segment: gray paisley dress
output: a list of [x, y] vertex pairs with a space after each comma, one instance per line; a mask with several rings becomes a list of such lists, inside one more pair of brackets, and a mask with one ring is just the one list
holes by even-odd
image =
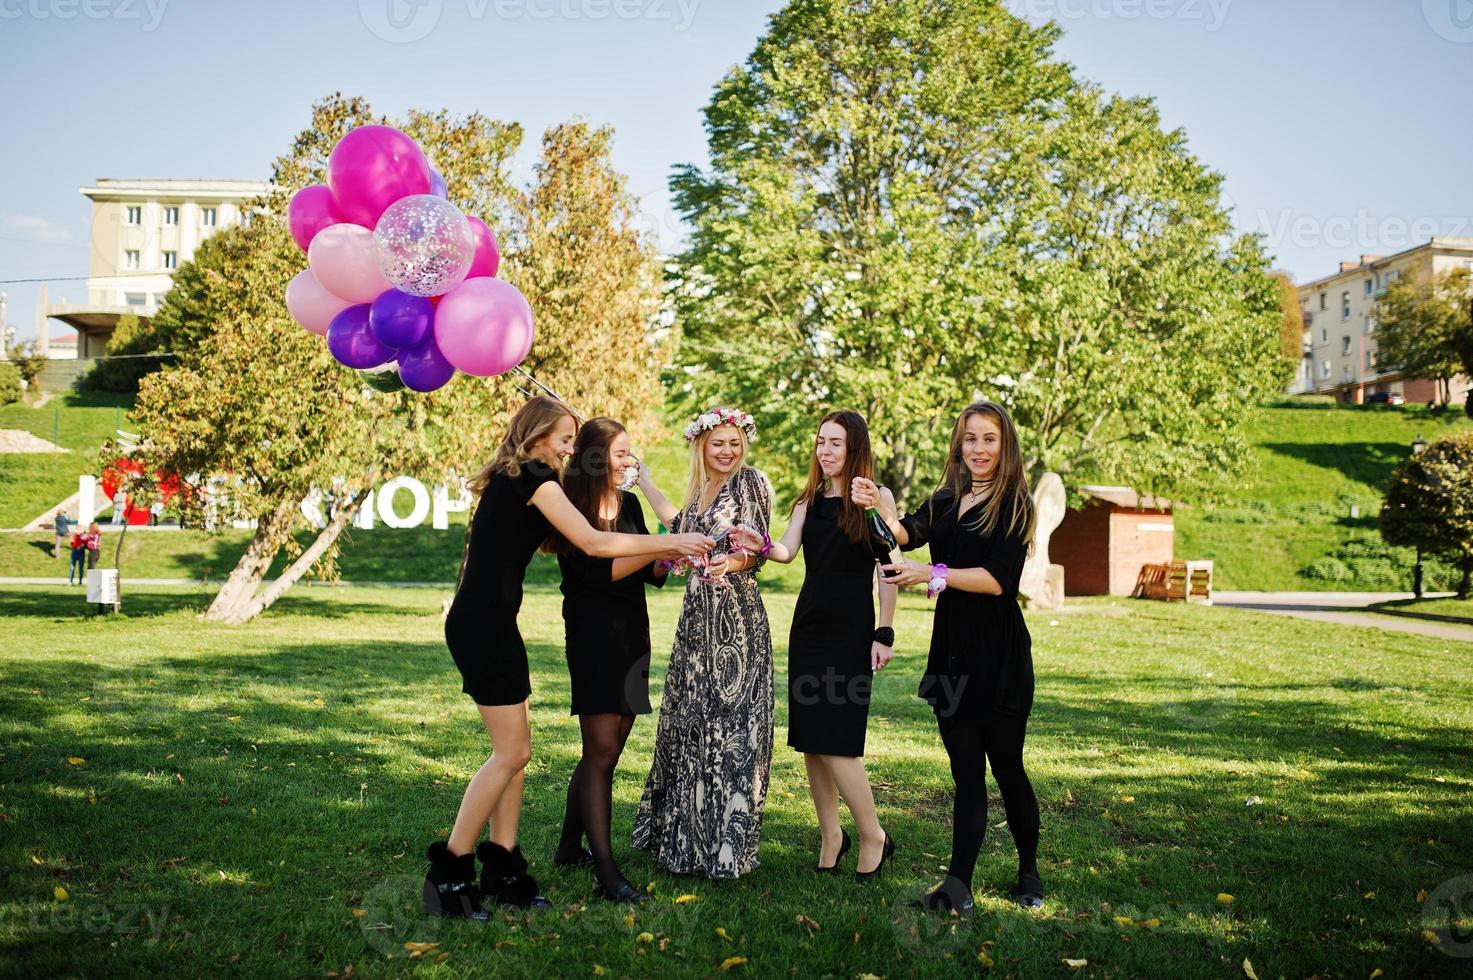
[[[671, 872], [701, 874], [714, 878], [734, 878], [758, 866], [757, 854], [773, 744], [774, 675], [771, 633], [755, 575], [763, 560], [712, 584], [689, 575], [664, 686], [652, 766], [636, 816], [631, 845], [647, 851], [659, 866]], [[714, 533], [744, 523], [765, 534], [769, 525], [773, 491], [765, 474], [745, 467], [731, 476], [706, 511], [695, 501], [676, 517], [670, 531]]]

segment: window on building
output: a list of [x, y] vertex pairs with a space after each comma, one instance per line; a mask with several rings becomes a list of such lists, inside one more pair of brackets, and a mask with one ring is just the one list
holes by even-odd
[[1366, 351], [1365, 370], [1367, 374], [1372, 374], [1379, 373], [1380, 370], [1375, 351]]
[[1368, 278], [1364, 282], [1364, 294], [1368, 296], [1372, 294], [1374, 288], [1373, 279]]
[[253, 223], [254, 215], [254, 211], [247, 209], [243, 209], [240, 214], [240, 218], [239, 222], [242, 227], [249, 227]]
[[1321, 364], [1320, 377], [1323, 379], [1328, 379], [1331, 375], [1331, 362], [1328, 360], [1322, 360]]
[[1350, 291], [1345, 291], [1342, 293], [1341, 304], [1342, 319], [1349, 319], [1350, 315]]
[[126, 269], [133, 270], [137, 270], [140, 266], [140, 254], [138, 250], [126, 250], [124, 258], [124, 265]]
[[201, 225], [205, 227], [214, 227], [217, 223], [217, 209], [214, 207], [206, 207], [201, 209]]
[[163, 222], [165, 226], [177, 226], [179, 222], [179, 211], [178, 207], [165, 207], [163, 210]]
[[1349, 382], [1353, 380], [1353, 371], [1352, 366], [1347, 364], [1343, 368], [1343, 380]]
[[1369, 334], [1373, 332], [1375, 327], [1375, 319], [1373, 314], [1366, 314], [1365, 319], [1365, 333]]
[[126, 303], [130, 306], [145, 306], [148, 302], [148, 294], [144, 293], [134, 293], [130, 292], [125, 294]]
[[142, 210], [141, 206], [128, 206], [126, 209], [126, 224], [133, 226], [139, 226], [142, 222]]
[[1321, 335], [1321, 343], [1328, 343], [1328, 333], [1327, 328], [1322, 328]]
[[1351, 337], [1347, 335], [1342, 337], [1342, 355], [1349, 355], [1351, 351]]
[[173, 270], [177, 268], [177, 251], [163, 251], [163, 268], [167, 270]]
[[1327, 309], [1327, 294], [1322, 292], [1319, 296], [1319, 308], [1322, 312]]

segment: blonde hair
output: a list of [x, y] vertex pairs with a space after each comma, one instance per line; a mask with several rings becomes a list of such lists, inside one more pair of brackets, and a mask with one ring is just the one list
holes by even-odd
[[482, 495], [495, 474], [503, 471], [513, 478], [519, 477], [522, 465], [535, 459], [532, 450], [536, 444], [546, 438], [564, 416], [576, 419], [567, 406], [551, 397], [539, 395], [532, 398], [517, 411], [510, 421], [507, 432], [492, 459], [467, 485], [477, 498]]
[[[691, 462], [685, 504], [686, 509], [699, 500], [710, 480], [710, 475], [706, 467], [704, 449], [711, 434], [730, 425], [738, 434], [741, 448], [741, 457], [731, 475], [733, 476], [747, 468], [746, 460], [749, 448], [747, 433], [740, 427], [729, 422], [715, 428], [703, 431], [691, 442]], [[717, 411], [719, 407], [713, 407], [710, 412]]]

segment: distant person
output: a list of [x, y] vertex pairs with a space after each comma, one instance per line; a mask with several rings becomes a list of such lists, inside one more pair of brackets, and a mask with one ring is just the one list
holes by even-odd
[[66, 512], [62, 511], [56, 514], [54, 518], [54, 534], [53, 557], [60, 557], [67, 543], [71, 530], [75, 523]]
[[120, 490], [113, 496], [113, 505], [112, 524], [119, 525], [123, 524], [126, 518], [127, 496]]
[[87, 549], [84, 535], [79, 532], [73, 532], [70, 538], [70, 559], [68, 585], [73, 584], [73, 576], [75, 575], [76, 584], [82, 584], [85, 578], [84, 573]]
[[100, 543], [101, 537], [99, 524], [94, 521], [89, 526], [88, 531], [84, 538], [87, 554], [87, 569], [91, 570], [97, 567], [100, 551]]

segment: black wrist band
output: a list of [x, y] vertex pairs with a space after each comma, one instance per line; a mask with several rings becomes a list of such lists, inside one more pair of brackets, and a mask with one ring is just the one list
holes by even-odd
[[895, 635], [892, 627], [880, 627], [874, 630], [873, 640], [885, 646], [889, 646], [893, 647]]

